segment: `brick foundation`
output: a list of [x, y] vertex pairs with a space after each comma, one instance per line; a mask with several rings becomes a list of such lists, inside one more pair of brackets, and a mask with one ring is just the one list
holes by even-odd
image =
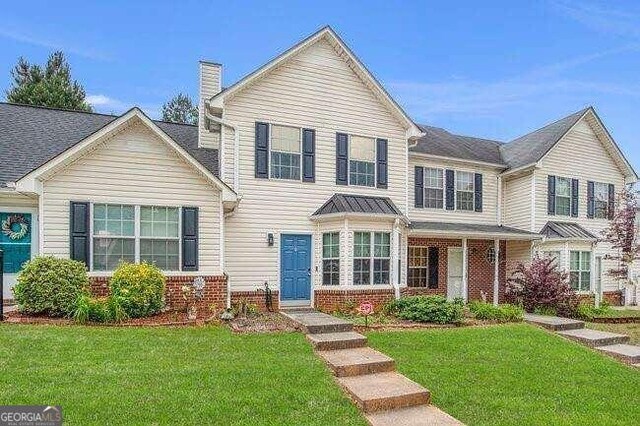
[[[486, 301], [493, 301], [494, 264], [487, 261], [487, 251], [494, 246], [493, 240], [468, 240], [468, 300], [482, 300], [482, 292], [486, 293]], [[437, 288], [415, 287], [401, 289], [401, 294], [407, 295], [438, 294], [446, 296], [447, 292], [447, 273], [448, 247], [462, 247], [462, 241], [457, 239], [446, 239], [410, 237], [408, 246], [438, 247], [439, 251], [438, 265], [438, 283]], [[506, 242], [502, 240], [500, 244], [499, 275], [499, 300], [504, 301], [506, 285]]]
[[376, 311], [380, 310], [384, 304], [394, 299], [394, 289], [358, 289], [354, 290], [326, 289], [314, 290], [314, 304], [316, 309], [326, 312], [334, 312], [339, 311], [348, 312], [357, 307], [363, 302], [367, 301], [372, 303]]
[[[226, 306], [226, 276], [202, 276], [205, 280], [204, 297], [198, 304], [198, 309], [206, 309], [214, 311], [222, 311]], [[186, 309], [186, 303], [182, 296], [181, 287], [186, 284], [193, 282], [195, 276], [167, 276], [166, 280], [165, 297], [167, 306], [173, 309]], [[103, 297], [109, 295], [109, 290], [108, 285], [109, 277], [90, 277], [90, 287], [91, 291], [94, 296]]]
[[[253, 291], [231, 291], [231, 303], [232, 307], [237, 307], [235, 306], [244, 301], [249, 304], [253, 304], [257, 306], [259, 310], [264, 312], [268, 311], [266, 304], [265, 291], [263, 290], [257, 290]], [[276, 290], [272, 291], [272, 311], [275, 312], [279, 311], [279, 291]]]
[[623, 297], [623, 291], [617, 290], [618, 291], [613, 291], [603, 292], [603, 300], [609, 303], [610, 305], [615, 306], [623, 306], [624, 302]]

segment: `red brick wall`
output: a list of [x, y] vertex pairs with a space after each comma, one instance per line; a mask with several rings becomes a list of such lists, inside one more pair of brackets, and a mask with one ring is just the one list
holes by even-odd
[[[493, 295], [494, 265], [487, 260], [487, 250], [493, 246], [493, 240], [468, 240], [468, 282], [469, 300], [481, 300], [481, 291], [486, 292], [487, 301], [492, 301]], [[439, 294], [447, 296], [447, 271], [448, 247], [462, 247], [462, 241], [453, 239], [419, 238], [409, 237], [409, 246], [439, 247], [438, 289], [420, 288], [408, 288], [400, 290], [403, 295], [428, 294]], [[500, 280], [499, 297], [503, 302], [506, 283], [506, 242], [502, 241], [500, 245], [500, 259], [499, 276]]]
[[[202, 276], [205, 280], [204, 297], [198, 304], [207, 309], [214, 307], [216, 311], [224, 310], [226, 306], [226, 276]], [[186, 305], [182, 296], [181, 287], [186, 284], [193, 282], [195, 276], [166, 276], [166, 283], [165, 296], [167, 306], [173, 309], [185, 309]], [[109, 292], [108, 283], [109, 277], [90, 277], [92, 295], [102, 297], [107, 296]]]
[[[231, 291], [231, 303], [233, 307], [244, 301], [249, 304], [256, 304], [259, 310], [264, 312], [268, 310], [266, 305], [265, 290], [257, 290], [253, 291]], [[279, 311], [279, 291], [275, 290], [274, 292], [272, 289], [272, 311], [275, 312]]]
[[622, 306], [623, 304], [623, 295], [622, 291], [611, 291], [607, 292], [603, 292], [603, 300], [609, 303], [610, 305], [615, 306]]
[[326, 289], [314, 290], [314, 304], [316, 309], [326, 312], [345, 311], [349, 311], [351, 307], [357, 307], [363, 302], [371, 302], [377, 312], [384, 304], [394, 299], [394, 289], [358, 289], [354, 290]]

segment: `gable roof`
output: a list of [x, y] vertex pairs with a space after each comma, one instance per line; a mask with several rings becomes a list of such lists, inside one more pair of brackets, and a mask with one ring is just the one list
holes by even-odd
[[559, 238], [574, 239], [597, 240], [596, 236], [578, 224], [570, 222], [549, 221], [544, 226], [539, 233], [548, 238], [556, 239]]
[[426, 154], [441, 157], [453, 158], [486, 163], [507, 167], [501, 156], [500, 149], [502, 142], [491, 140], [453, 134], [444, 129], [426, 125], [418, 125], [424, 134], [409, 148], [410, 152]]
[[336, 50], [338, 55], [342, 56], [349, 66], [376, 96], [404, 125], [410, 136], [419, 136], [421, 133], [419, 128], [396, 101], [391, 96], [381, 84], [330, 26], [325, 26], [315, 33], [309, 36], [290, 48], [267, 63], [244, 77], [232, 85], [213, 96], [210, 100], [211, 105], [222, 106], [224, 99], [230, 97], [250, 84], [256, 81], [308, 47], [323, 39], [327, 40]]
[[592, 107], [588, 107], [563, 118], [501, 146], [500, 150], [503, 160], [512, 168], [516, 168], [538, 162]]
[[485, 238], [492, 238], [497, 236], [507, 239], [527, 239], [532, 240], [541, 238], [540, 234], [502, 225], [491, 225], [467, 223], [436, 222], [434, 221], [416, 221], [410, 223], [410, 232], [414, 234], [429, 234], [449, 236], [481, 236]]
[[[0, 188], [5, 187], [8, 182], [14, 182], [71, 148], [118, 118], [119, 116], [33, 106], [5, 103], [0, 103], [0, 151], [8, 161], [0, 161]], [[214, 149], [198, 148], [197, 126], [157, 121], [152, 122], [167, 134], [205, 168], [214, 175], [218, 177], [218, 151]]]
[[375, 214], [386, 215], [396, 215], [401, 216], [402, 214], [389, 197], [379, 197], [348, 194], [336, 193], [317, 210], [311, 216], [318, 216], [330, 214], [349, 213]]

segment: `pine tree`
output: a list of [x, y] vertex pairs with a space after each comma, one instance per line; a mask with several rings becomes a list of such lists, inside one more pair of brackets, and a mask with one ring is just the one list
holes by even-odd
[[198, 108], [187, 95], [180, 93], [174, 97], [162, 106], [162, 117], [163, 121], [187, 124], [198, 124]]
[[56, 51], [50, 55], [44, 68], [37, 64], [31, 64], [20, 56], [17, 64], [11, 72], [13, 79], [13, 85], [6, 93], [8, 102], [31, 105], [51, 107], [85, 111], [92, 111], [91, 107], [86, 101], [86, 94], [81, 84], [71, 78], [70, 67], [62, 51]]

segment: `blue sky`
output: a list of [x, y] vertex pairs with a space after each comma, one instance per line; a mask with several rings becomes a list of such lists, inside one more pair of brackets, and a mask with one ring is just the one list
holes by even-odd
[[0, 89], [9, 88], [9, 72], [19, 56], [42, 63], [54, 48], [67, 52], [75, 78], [82, 82], [97, 111], [119, 113], [136, 104], [156, 118], [163, 103], [179, 91], [197, 95], [198, 60], [205, 59], [223, 63], [224, 85], [228, 85], [326, 24], [330, 24], [416, 121], [442, 127], [457, 133], [507, 141], [588, 105], [593, 105], [634, 166], [640, 170], [640, 120], [638, 116], [640, 93], [640, 2], [543, 0], [534, 2], [484, 1], [479, 9], [472, 1], [380, 2], [359, 2], [335, 1], [311, 2], [179, 1], [42, 2], [31, 0], [28, 13], [16, 2], [4, 6], [0, 19]]

